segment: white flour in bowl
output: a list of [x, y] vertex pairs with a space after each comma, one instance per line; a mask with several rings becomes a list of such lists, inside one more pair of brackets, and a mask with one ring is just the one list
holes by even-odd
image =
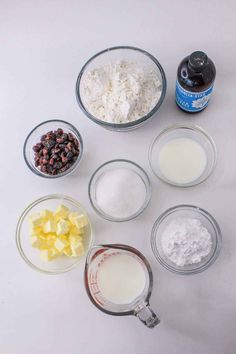
[[203, 226], [200, 220], [191, 218], [177, 218], [176, 220], [172, 220], [163, 232], [161, 241], [162, 243], [162, 248], [164, 253], [172, 262], [178, 266], [183, 266], [198, 263], [205, 257], [210, 253], [212, 246], [212, 241], [211, 236], [207, 229]]
[[118, 62], [113, 63], [99, 67], [84, 73], [81, 83], [81, 97], [84, 105], [88, 112], [100, 120], [112, 123], [125, 123], [137, 120], [150, 112], [157, 103], [161, 95], [162, 89], [162, 85], [155, 70], [148, 70], [133, 62], [123, 60]]

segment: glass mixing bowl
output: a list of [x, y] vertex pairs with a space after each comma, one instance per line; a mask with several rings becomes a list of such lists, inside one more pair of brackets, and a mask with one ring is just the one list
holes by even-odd
[[[89, 197], [92, 206], [97, 213], [99, 215], [105, 219], [110, 221], [119, 222], [128, 221], [135, 218], [139, 215], [145, 210], [149, 203], [151, 196], [151, 186], [149, 178], [146, 172], [137, 164], [131, 161], [122, 159], [115, 159], [117, 160], [112, 160], [105, 163], [100, 166], [93, 174], [90, 180], [88, 189]], [[105, 172], [114, 170], [116, 169], [126, 169], [130, 170], [138, 175], [142, 180], [145, 186], [146, 192], [146, 196], [142, 206], [135, 214], [122, 218], [115, 217], [114, 215], [109, 215], [104, 212], [100, 207], [97, 202], [96, 197], [96, 191], [99, 180]]]
[[[219, 226], [215, 219], [206, 211], [198, 207], [190, 205], [179, 205], [165, 211], [164, 213], [160, 215], [154, 224], [152, 231], [151, 238], [151, 246], [155, 257], [162, 266], [171, 271], [175, 273], [185, 275], [197, 273], [201, 272], [207, 269], [217, 258], [219, 254], [221, 247], [222, 240], [221, 231]], [[163, 251], [162, 246], [162, 235], [164, 231], [167, 226], [172, 220], [176, 220], [178, 218], [189, 218], [198, 219], [211, 235], [212, 241], [212, 247], [210, 253], [199, 262], [194, 264], [182, 266], [178, 266], [174, 263], [167, 257]]]
[[[147, 52], [141, 49], [133, 47], [127, 46], [119, 46], [106, 49], [96, 54], [87, 61], [82, 68], [78, 76], [76, 84], [76, 97], [79, 105], [82, 110], [89, 119], [101, 126], [110, 130], [119, 131], [128, 131], [136, 128], [141, 126], [155, 115], [155, 114], [160, 107], [164, 99], [166, 92], [166, 86], [167, 86], [165, 73], [161, 65], [156, 58]], [[140, 64], [141, 67], [147, 68], [154, 71], [157, 75], [160, 81], [161, 81], [162, 89], [161, 95], [159, 99], [153, 109], [144, 116], [134, 121], [126, 123], [120, 123], [116, 124], [104, 121], [98, 118], [93, 115], [86, 109], [81, 93], [81, 84], [83, 80], [84, 74], [93, 69], [113, 62], [119, 61], [121, 60], [125, 60], [134, 62]]]
[[[149, 162], [152, 170], [155, 175], [161, 180], [171, 185], [178, 187], [189, 187], [194, 186], [203, 182], [211, 175], [215, 167], [217, 158], [217, 152], [215, 144], [212, 138], [201, 128], [195, 125], [181, 124], [176, 124], [165, 129], [155, 138], [151, 145], [149, 149]], [[189, 183], [175, 183], [164, 176], [160, 168], [158, 160], [160, 151], [164, 145], [173, 139], [177, 139], [179, 138], [187, 138], [197, 142], [202, 147], [205, 152], [206, 158], [206, 165], [204, 170], [200, 176]]]
[[[58, 274], [69, 271], [79, 264], [83, 265], [88, 251], [93, 242], [93, 238], [91, 224], [87, 213], [80, 203], [70, 197], [62, 195], [47, 195], [33, 202], [24, 210], [19, 219], [16, 231], [16, 241], [19, 252], [25, 262], [34, 269], [47, 274]], [[44, 209], [55, 210], [59, 204], [62, 204], [69, 208], [73, 212], [77, 212], [82, 213], [87, 216], [89, 223], [85, 230], [84, 242], [85, 252], [83, 256], [79, 257], [73, 257], [61, 256], [50, 261], [46, 262], [41, 259], [39, 250], [31, 246], [30, 239], [28, 217], [32, 214], [36, 213]]]
[[[41, 177], [47, 178], [51, 179], [58, 178], [68, 175], [75, 171], [79, 164], [81, 160], [83, 152], [83, 141], [81, 136], [78, 130], [71, 124], [65, 121], [61, 120], [50, 120], [43, 122], [36, 126], [28, 135], [24, 143], [23, 152], [24, 159], [27, 165], [32, 172]], [[80, 153], [77, 159], [69, 169], [64, 172], [60, 173], [56, 175], [50, 175], [43, 172], [37, 167], [35, 166], [33, 146], [40, 141], [41, 136], [47, 133], [47, 132], [56, 130], [60, 127], [66, 133], [71, 133], [79, 142], [80, 149]]]

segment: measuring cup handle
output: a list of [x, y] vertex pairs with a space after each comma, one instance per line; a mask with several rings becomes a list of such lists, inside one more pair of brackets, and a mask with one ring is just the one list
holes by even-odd
[[158, 324], [160, 323], [160, 321], [154, 312], [150, 307], [149, 304], [144, 304], [143, 306], [138, 308], [135, 312], [135, 314], [140, 320], [142, 322], [149, 328], [153, 328], [154, 327]]

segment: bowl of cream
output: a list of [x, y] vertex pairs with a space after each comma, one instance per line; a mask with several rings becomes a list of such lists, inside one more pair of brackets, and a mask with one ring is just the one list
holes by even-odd
[[203, 182], [210, 176], [213, 171], [216, 164], [217, 154], [215, 143], [211, 137], [200, 127], [193, 125], [187, 125], [177, 124], [163, 130], [154, 140], [151, 145], [149, 151], [149, 160], [152, 171], [158, 178], [167, 183], [179, 187], [190, 187]]

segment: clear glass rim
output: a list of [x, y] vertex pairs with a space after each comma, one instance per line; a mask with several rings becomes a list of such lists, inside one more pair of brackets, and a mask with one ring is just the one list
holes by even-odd
[[93, 231], [90, 219], [88, 214], [84, 207], [78, 202], [74, 199], [70, 197], [65, 195], [55, 194], [50, 194], [52, 195], [47, 195], [37, 199], [28, 205], [21, 214], [17, 223], [15, 238], [16, 236], [16, 242], [17, 248], [23, 260], [33, 269], [45, 274], [56, 275], [64, 273], [69, 271], [73, 269], [81, 262], [81, 257], [71, 265], [61, 270], [55, 271], [51, 271], [40, 268], [30, 261], [27, 256], [26, 256], [21, 244], [21, 228], [26, 216], [31, 209], [42, 202], [49, 200], [56, 199], [65, 200], [72, 203], [77, 207], [81, 208], [88, 218], [90, 230], [90, 241], [88, 249], [86, 255], [83, 256], [86, 258], [88, 252], [92, 246], [94, 241]]
[[[155, 114], [163, 102], [166, 93], [167, 87], [167, 82], [165, 73], [161, 65], [157, 59], [152, 55], [146, 51], [142, 49], [136, 47], [130, 46], [114, 46], [116, 47], [111, 47], [103, 50], [92, 56], [83, 66], [79, 73], [76, 83], [75, 92], [77, 101], [81, 109], [85, 114], [89, 118], [94, 122], [102, 126], [116, 130], [128, 128], [138, 126], [151, 117]], [[119, 50], [120, 49], [126, 49], [130, 50], [137, 51], [145, 55], [154, 62], [154, 63], [158, 68], [160, 72], [162, 81], [162, 92], [160, 97], [157, 103], [149, 113], [142, 117], [134, 121], [126, 123], [111, 123], [103, 121], [97, 118], [90, 113], [85, 107], [82, 100], [80, 93], [80, 85], [83, 74], [87, 66], [97, 57], [107, 52], [115, 50]]]
[[[35, 174], [41, 177], [49, 179], [53, 179], [62, 177], [68, 175], [74, 171], [78, 166], [82, 158], [83, 152], [83, 142], [81, 134], [79, 132], [75, 126], [68, 122], [63, 120], [57, 119], [51, 119], [53, 120], [48, 120], [40, 123], [33, 128], [28, 134], [25, 140], [23, 147], [23, 154], [24, 160], [29, 169]], [[68, 126], [68, 128], [72, 130], [74, 134], [79, 141], [80, 145], [80, 153], [77, 159], [71, 167], [67, 170], [57, 175], [48, 175], [41, 172], [35, 167], [32, 167], [27, 157], [27, 145], [30, 138], [33, 133], [40, 127], [49, 123], [60, 123]]]
[[[216, 166], [217, 160], [217, 149], [215, 143], [213, 139], [204, 129], [197, 125], [189, 124], [183, 124], [179, 123], [170, 126], [162, 130], [153, 140], [149, 148], [148, 154], [149, 164], [153, 173], [158, 179], [167, 184], [178, 188], [189, 188], [200, 184], [206, 181], [212, 174], [213, 173]], [[201, 134], [207, 139], [211, 146], [213, 151], [213, 156], [214, 158], [212, 163], [212, 167], [208, 174], [202, 179], [197, 180], [185, 185], [175, 183], [168, 180], [156, 173], [156, 172], [152, 164], [152, 152], [155, 144], [162, 136], [171, 132], [172, 131], [177, 130], [179, 129], [185, 129], [200, 133]]]
[[[114, 159], [106, 162], [102, 164], [95, 170], [90, 179], [88, 186], [88, 194], [90, 202], [92, 206], [96, 213], [104, 219], [109, 221], [116, 222], [122, 222], [129, 221], [139, 216], [147, 207], [150, 201], [151, 197], [151, 183], [149, 177], [144, 169], [136, 163], [127, 159]], [[116, 218], [109, 215], [105, 213], [98, 209], [97, 208], [93, 200], [91, 192], [91, 188], [93, 181], [100, 170], [106, 166], [115, 163], [118, 162], [130, 164], [134, 166], [140, 170], [145, 176], [147, 180], [147, 183], [144, 182], [146, 190], [146, 198], [144, 203], [142, 207], [134, 214], [128, 217], [124, 218]]]
[[[162, 266], [168, 270], [174, 273], [184, 275], [196, 274], [201, 272], [205, 270], [214, 263], [218, 256], [220, 252], [222, 243], [222, 234], [219, 225], [214, 217], [210, 213], [203, 209], [194, 205], [182, 204], [170, 208], [165, 211], [158, 217], [153, 226], [151, 234], [151, 246], [153, 253], [155, 257]], [[214, 250], [210, 259], [205, 263], [200, 266], [196, 266], [196, 268], [189, 270], [182, 269], [177, 269], [174, 265], [172, 266], [166, 262], [161, 256], [158, 250], [156, 243], [156, 233], [158, 229], [161, 224], [169, 215], [174, 213], [180, 210], [188, 210], [194, 211], [203, 216], [210, 222], [215, 232], [215, 240], [216, 242]]]

